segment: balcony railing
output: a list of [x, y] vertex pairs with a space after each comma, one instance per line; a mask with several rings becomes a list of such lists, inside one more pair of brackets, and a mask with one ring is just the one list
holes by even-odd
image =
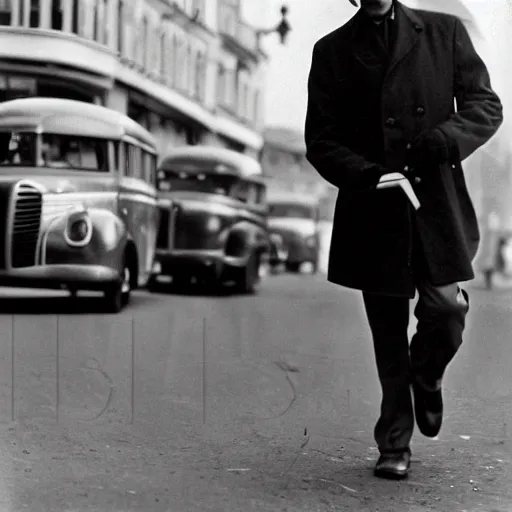
[[259, 49], [258, 37], [255, 28], [244, 22], [240, 19], [237, 9], [233, 6], [223, 2], [221, 0], [219, 4], [219, 33], [230, 38], [243, 49], [250, 52], [252, 54], [257, 54]]

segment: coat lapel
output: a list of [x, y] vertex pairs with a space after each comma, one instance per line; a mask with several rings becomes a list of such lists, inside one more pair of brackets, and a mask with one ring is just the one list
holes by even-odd
[[419, 17], [413, 11], [397, 1], [396, 6], [396, 23], [397, 23], [395, 40], [389, 61], [388, 73], [411, 51], [420, 40], [420, 36], [423, 31], [423, 24]]
[[362, 30], [364, 21], [361, 8], [350, 21], [350, 34], [351, 46], [350, 50], [353, 58], [366, 69], [374, 67], [384, 61], [388, 63], [388, 72], [401, 61], [414, 47], [419, 41], [421, 32], [423, 31], [423, 23], [413, 11], [397, 1], [395, 7], [395, 23], [397, 23], [395, 40], [389, 55], [383, 46], [379, 46], [380, 50], [377, 54], [375, 51], [376, 46]]

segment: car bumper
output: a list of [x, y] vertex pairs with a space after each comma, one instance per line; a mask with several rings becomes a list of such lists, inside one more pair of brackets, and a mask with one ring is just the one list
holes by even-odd
[[236, 257], [228, 256], [221, 250], [190, 250], [156, 251], [154, 274], [169, 275], [179, 275], [182, 273], [192, 274], [205, 273], [219, 277], [229, 269], [234, 269], [241, 268], [247, 263], [248, 255], [241, 257]]
[[120, 281], [120, 277], [119, 272], [110, 267], [94, 265], [52, 264], [13, 269], [8, 271], [0, 271], [0, 286], [15, 287], [58, 289], [79, 289], [97, 291], [103, 290], [110, 285], [114, 285]]

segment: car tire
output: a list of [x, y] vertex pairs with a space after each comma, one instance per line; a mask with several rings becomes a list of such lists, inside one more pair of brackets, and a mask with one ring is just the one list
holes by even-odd
[[123, 308], [123, 295], [121, 291], [121, 284], [116, 284], [111, 289], [105, 290], [104, 295], [104, 308], [107, 313], [119, 313]]
[[251, 294], [255, 293], [257, 285], [260, 280], [260, 255], [256, 253], [252, 253], [249, 258], [245, 267], [243, 267], [241, 275], [237, 283], [236, 284], [236, 288], [239, 293], [246, 294]]
[[147, 283], [146, 288], [150, 293], [154, 293], [158, 291], [159, 285], [156, 276], [150, 276]]
[[131, 297], [131, 282], [132, 270], [125, 256], [123, 264], [123, 269], [121, 273], [121, 281], [104, 291], [104, 296], [105, 310], [109, 313], [119, 313], [125, 306], [129, 304]]
[[301, 263], [302, 262], [287, 262], [286, 265], [286, 270], [289, 272], [294, 273], [298, 273], [300, 269]]

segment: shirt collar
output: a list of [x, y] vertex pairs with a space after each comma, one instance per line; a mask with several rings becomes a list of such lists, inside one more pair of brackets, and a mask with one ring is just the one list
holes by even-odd
[[395, 2], [394, 0], [389, 11], [383, 17], [378, 20], [371, 20], [375, 25], [379, 25], [384, 21], [388, 19], [394, 20], [395, 18]]

